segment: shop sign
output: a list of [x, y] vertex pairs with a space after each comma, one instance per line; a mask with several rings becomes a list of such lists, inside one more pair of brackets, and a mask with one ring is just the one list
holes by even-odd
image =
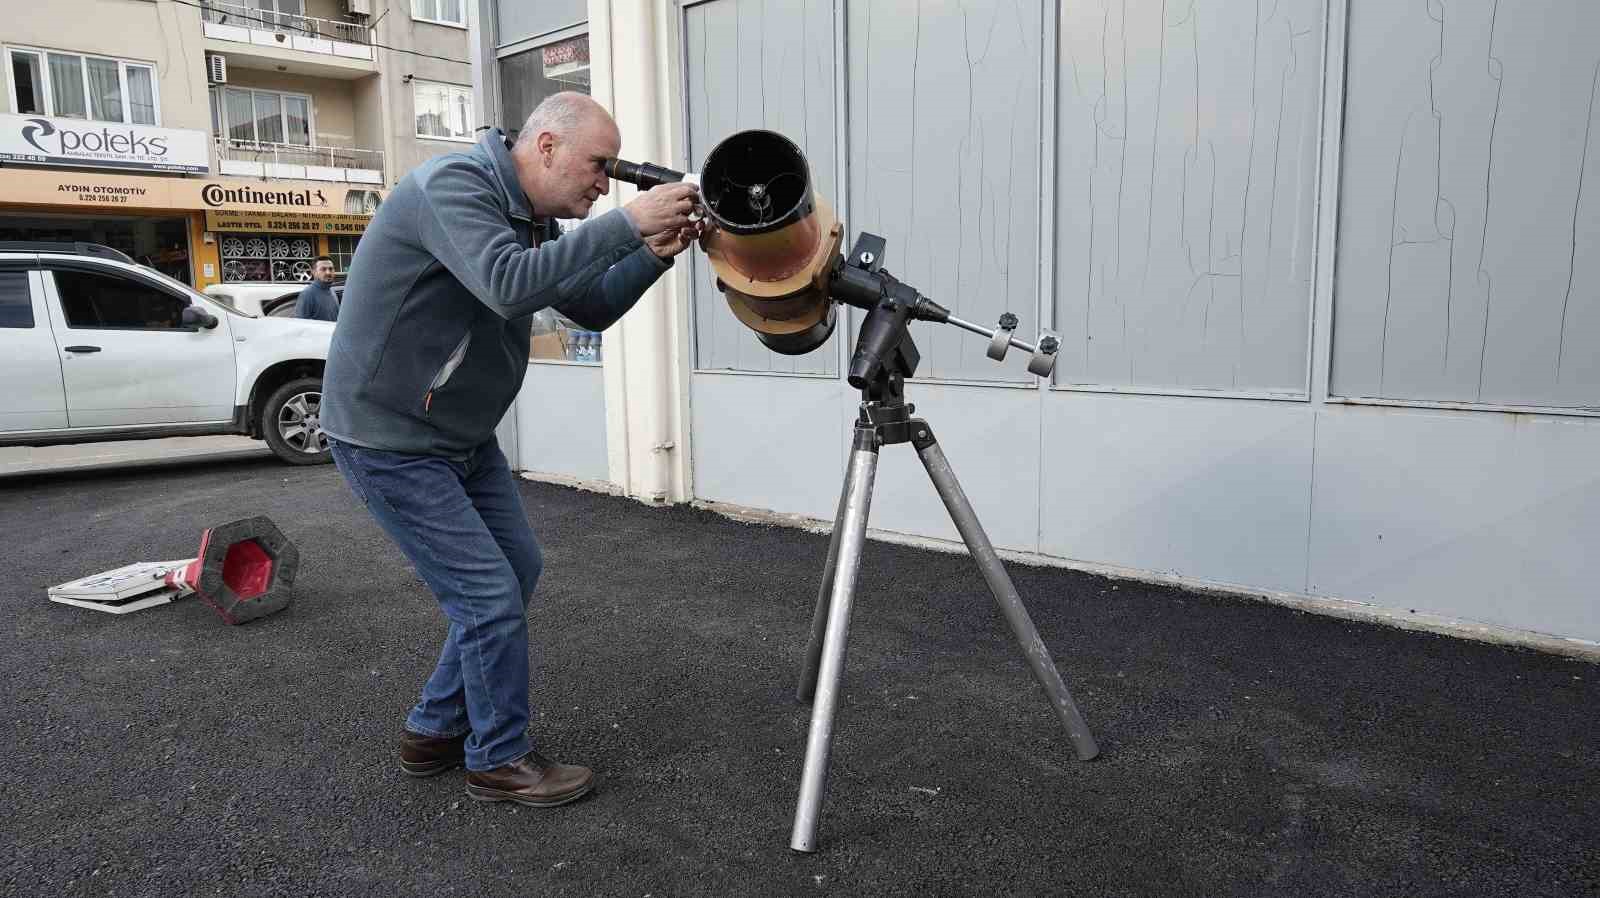
[[323, 219], [366, 218], [382, 204], [382, 191], [370, 188], [296, 182], [258, 182], [216, 181], [176, 177], [154, 177], [0, 168], [0, 204], [20, 204], [80, 208], [107, 207], [179, 210], [288, 212], [311, 213]]
[[265, 212], [246, 210], [207, 210], [206, 215], [206, 230], [220, 232], [241, 231], [287, 233], [316, 233], [334, 235], [361, 235], [372, 219], [366, 216], [334, 214], [313, 214], [289, 212]]
[[209, 136], [202, 131], [29, 115], [0, 114], [0, 161], [48, 165], [181, 172], [209, 172]]

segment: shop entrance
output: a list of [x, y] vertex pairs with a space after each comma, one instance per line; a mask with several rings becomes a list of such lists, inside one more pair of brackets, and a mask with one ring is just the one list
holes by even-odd
[[80, 216], [43, 214], [31, 215], [0, 214], [0, 240], [17, 240], [97, 243], [120, 250], [139, 262], [187, 284], [194, 285], [189, 239], [188, 219], [183, 216], [158, 217]]

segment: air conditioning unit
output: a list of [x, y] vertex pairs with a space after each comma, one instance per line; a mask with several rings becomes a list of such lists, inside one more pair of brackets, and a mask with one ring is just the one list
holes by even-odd
[[227, 84], [227, 68], [226, 59], [223, 55], [211, 54], [206, 57], [208, 79], [211, 84]]
[[371, 15], [372, 9], [372, 4], [371, 0], [344, 0], [345, 12], [350, 15], [356, 15], [367, 16]]

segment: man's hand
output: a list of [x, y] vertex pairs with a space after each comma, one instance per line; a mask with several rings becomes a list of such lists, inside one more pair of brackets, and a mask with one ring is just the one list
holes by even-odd
[[699, 205], [700, 199], [698, 187], [690, 184], [678, 182], [659, 185], [638, 195], [623, 207], [623, 211], [628, 215], [638, 229], [641, 236], [647, 240], [665, 232], [673, 235], [672, 240], [677, 240], [676, 232], [690, 226], [689, 214]]
[[666, 259], [673, 257], [682, 252], [702, 235], [704, 222], [696, 222], [687, 226], [673, 230], [667, 230], [646, 238], [644, 242], [659, 258]]

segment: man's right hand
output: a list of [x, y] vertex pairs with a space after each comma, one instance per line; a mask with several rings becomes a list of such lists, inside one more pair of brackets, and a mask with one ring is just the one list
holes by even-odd
[[700, 202], [699, 188], [695, 185], [679, 182], [658, 185], [638, 195], [623, 207], [623, 211], [630, 217], [644, 239], [668, 231], [674, 231], [690, 226], [689, 215]]

